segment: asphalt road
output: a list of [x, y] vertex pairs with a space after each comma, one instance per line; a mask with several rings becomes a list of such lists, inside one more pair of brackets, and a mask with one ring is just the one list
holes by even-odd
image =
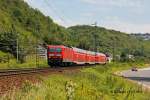
[[141, 84], [145, 85], [150, 86], [150, 68], [146, 68], [144, 69], [140, 69], [137, 71], [133, 71], [129, 70], [121, 72], [121, 74], [122, 76], [135, 81], [138, 81], [139, 84]]

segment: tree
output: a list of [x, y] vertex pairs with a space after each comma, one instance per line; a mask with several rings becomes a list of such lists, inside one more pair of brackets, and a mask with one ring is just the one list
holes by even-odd
[[5, 52], [9, 52], [15, 56], [16, 58], [17, 55], [16, 48], [17, 50], [16, 46], [17, 48], [17, 37], [16, 33], [10, 32], [4, 32], [0, 34], [0, 46], [1, 44], [0, 50]]

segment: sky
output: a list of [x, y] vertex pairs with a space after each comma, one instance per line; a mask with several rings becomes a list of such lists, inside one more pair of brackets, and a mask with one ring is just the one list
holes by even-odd
[[57, 23], [66, 27], [77, 25], [83, 25], [83, 24], [87, 25], [91, 25], [96, 22], [98, 26], [104, 27], [109, 29], [113, 29], [119, 31], [130, 33], [150, 33], [150, 0], [25, 0], [29, 5], [40, 10], [42, 12], [47, 16], [49, 16]]

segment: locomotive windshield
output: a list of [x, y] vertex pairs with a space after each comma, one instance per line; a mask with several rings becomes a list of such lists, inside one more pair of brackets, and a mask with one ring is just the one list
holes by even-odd
[[63, 50], [60, 48], [56, 48], [56, 52], [61, 52]]
[[49, 51], [50, 52], [55, 52], [55, 49], [54, 48], [50, 48]]
[[61, 52], [63, 50], [60, 48], [51, 48], [50, 47], [49, 52]]

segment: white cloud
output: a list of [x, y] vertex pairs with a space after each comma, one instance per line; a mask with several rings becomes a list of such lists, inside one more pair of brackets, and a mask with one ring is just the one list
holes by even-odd
[[[113, 17], [108, 16], [103, 20], [101, 22], [97, 21], [98, 22], [98, 26], [99, 25], [106, 28], [115, 30], [128, 33], [140, 33], [138, 32], [143, 33], [150, 33], [150, 24], [138, 24], [132, 23], [125, 21], [121, 20], [116, 16], [111, 16]], [[75, 25], [83, 25], [81, 24], [92, 25], [90, 24], [95, 22], [90, 20], [88, 21], [84, 20], [78, 21], [70, 21], [67, 23], [65, 23], [58, 19], [56, 19], [55, 22], [57, 22], [59, 24], [67, 27]]]
[[[74, 16], [78, 18], [79, 19], [73, 20], [69, 19], [65, 20], [65, 22], [57, 16], [55, 15], [53, 11], [44, 9], [48, 9], [48, 7], [42, 3], [40, 4], [34, 3], [38, 1], [34, 0], [24, 0], [26, 1], [30, 4], [35, 8], [39, 8], [45, 15], [48, 15], [52, 17], [56, 23], [60, 24], [61, 25], [66, 26], [66, 27], [75, 25], [80, 24], [85, 24], [90, 25], [96, 21], [99, 23], [99, 25], [107, 28], [116, 30], [130, 33], [133, 32], [137, 33], [138, 32], [150, 32], [150, 23], [146, 24], [137, 24], [133, 22], [128, 22], [115, 16], [107, 16], [104, 18], [99, 16], [100, 17], [97, 21], [94, 16], [98, 16], [96, 12], [103, 12], [99, 10], [102, 9], [106, 12], [106, 9], [104, 8], [109, 8], [109, 7], [110, 6], [123, 7], [128, 7], [128, 10], [141, 14], [144, 11], [142, 10], [139, 11], [143, 5], [142, 2], [142, 0], [81, 0], [84, 2], [89, 3], [97, 6], [96, 7], [96, 8], [99, 7], [100, 9], [95, 9], [91, 11], [90, 10], [87, 12], [81, 13], [83, 14], [79, 17], [80, 16]], [[130, 9], [131, 7], [135, 9]], [[119, 11], [118, 13], [120, 13]], [[106, 7], [103, 7], [104, 6]]]
[[143, 3], [142, 0], [80, 0], [87, 3], [92, 4], [103, 6], [110, 6], [123, 7], [137, 7], [135, 8], [139, 7], [137, 8], [142, 7], [143, 7]]
[[[129, 22], [122, 20], [121, 20], [116, 16], [107, 16], [106, 18], [100, 21], [96, 21], [98, 22], [98, 26], [104, 27], [108, 29], [112, 29], [118, 31], [129, 33], [150, 33], [150, 24], [137, 24]], [[56, 22], [59, 24], [67, 27], [77, 25], [92, 25], [90, 24], [94, 23], [95, 20], [91, 20], [89, 19], [88, 21], [84, 20], [72, 21], [68, 21], [68, 23], [65, 23], [59, 19], [55, 19], [55, 23]], [[89, 15], [91, 15], [90, 13]]]
[[102, 23], [101, 25], [107, 28], [116, 30], [129, 33], [136, 33], [140, 32], [141, 33], [146, 32], [144, 33], [150, 32], [150, 24], [138, 24], [132, 23], [125, 21], [121, 20], [120, 21], [118, 17], [114, 16], [115, 17], [106, 17], [106, 18]]
[[131, 23], [115, 22], [117, 23], [104, 24], [103, 26], [107, 28], [116, 30], [129, 33], [149, 33], [150, 31], [150, 24], [145, 24], [139, 25]]

